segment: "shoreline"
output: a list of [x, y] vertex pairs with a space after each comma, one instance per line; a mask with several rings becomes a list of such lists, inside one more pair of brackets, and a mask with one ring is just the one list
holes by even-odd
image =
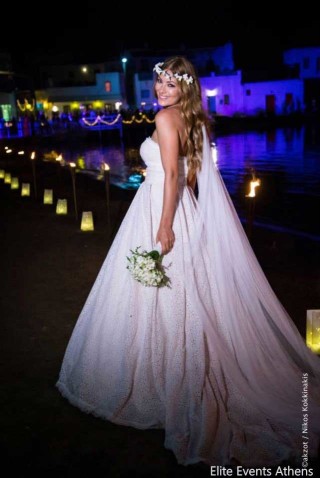
[[[0, 145], [5, 143], [9, 144], [15, 142], [31, 147], [35, 147], [37, 145], [48, 144], [74, 143], [79, 142], [83, 143], [101, 142], [102, 139], [118, 142], [127, 142], [129, 147], [140, 143], [146, 136], [151, 135], [154, 129], [154, 124], [142, 123], [144, 124], [123, 125], [123, 138], [120, 137], [118, 130], [110, 130], [92, 131], [85, 129], [78, 125], [74, 128], [59, 131], [44, 135], [36, 134], [28, 136], [22, 136], [0, 137]], [[211, 129], [214, 136], [221, 136], [248, 131], [266, 131], [278, 128], [299, 128], [312, 125], [317, 129], [320, 128], [320, 115], [307, 115], [297, 114], [289, 116], [258, 116], [254, 117], [248, 116], [231, 117], [223, 116], [213, 116], [210, 120]]]

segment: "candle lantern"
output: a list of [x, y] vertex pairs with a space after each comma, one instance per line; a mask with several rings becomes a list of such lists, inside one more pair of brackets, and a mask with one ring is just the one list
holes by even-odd
[[19, 189], [19, 181], [18, 177], [12, 177], [11, 182], [11, 189]]
[[76, 163], [72, 162], [69, 163], [72, 181], [73, 193], [74, 206], [75, 212], [76, 221], [78, 218], [78, 212], [77, 201], [76, 182]]
[[0, 169], [0, 179], [4, 179], [5, 175], [5, 170]]
[[317, 354], [320, 354], [320, 310], [307, 310], [307, 314], [306, 335], [306, 344], [311, 350]]
[[94, 229], [94, 227], [93, 216], [91, 211], [87, 211], [82, 213], [81, 228], [82, 231], [93, 231]]
[[30, 196], [30, 183], [22, 183], [21, 192], [21, 196], [26, 196], [24, 197]]
[[67, 214], [67, 199], [58, 199], [57, 201], [56, 210], [56, 214], [64, 215]]
[[45, 189], [44, 192], [43, 203], [46, 204], [53, 204], [53, 190], [51, 189]]
[[35, 198], [37, 198], [37, 184], [36, 169], [36, 165], [35, 161], [36, 159], [36, 155], [34, 151], [31, 153], [30, 160], [31, 158], [32, 169], [33, 179], [33, 183]]
[[76, 162], [77, 168], [84, 170], [86, 168], [85, 159], [83, 157], [79, 157]]
[[106, 193], [107, 213], [107, 219], [108, 227], [110, 227], [110, 168], [108, 164], [107, 163], [103, 163], [104, 172], [105, 188]]
[[11, 173], [5, 173], [4, 179], [4, 183], [7, 184], [11, 184]]

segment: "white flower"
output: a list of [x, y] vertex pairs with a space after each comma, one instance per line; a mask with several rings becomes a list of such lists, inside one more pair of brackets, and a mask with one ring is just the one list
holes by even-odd
[[[173, 74], [173, 75], [180, 83], [183, 79], [188, 85], [193, 83], [194, 80], [192, 76], [185, 73], [182, 75], [181, 75], [177, 73]], [[163, 70], [161, 67], [163, 66], [164, 62], [159, 62], [154, 66], [153, 71], [155, 71], [158, 75], [163, 74], [167, 77], [169, 78], [172, 76], [166, 71], [168, 70]]]
[[180, 83], [185, 75], [183, 75], [183, 76], [178, 74], [177, 72], [176, 74], [175, 72], [174, 77], [178, 79], [179, 82], [180, 80]]
[[164, 71], [161, 68], [161, 67], [164, 63], [165, 62], [160, 62], [158, 63], [154, 66], [153, 71], [154, 71], [159, 75]]
[[169, 286], [170, 279], [165, 274], [165, 267], [161, 265], [162, 257], [157, 250], [139, 252], [140, 246], [133, 251], [131, 249], [131, 256], [127, 257], [128, 263], [127, 267], [134, 279], [146, 286], [154, 286], [158, 287], [163, 286]]

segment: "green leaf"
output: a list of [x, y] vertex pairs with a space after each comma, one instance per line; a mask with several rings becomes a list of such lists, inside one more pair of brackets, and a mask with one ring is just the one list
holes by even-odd
[[160, 257], [160, 255], [158, 251], [154, 250], [150, 252], [149, 253], [148, 255], [152, 258], [157, 261]]

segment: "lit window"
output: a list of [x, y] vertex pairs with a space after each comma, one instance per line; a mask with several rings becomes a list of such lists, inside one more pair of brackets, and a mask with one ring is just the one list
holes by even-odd
[[107, 92], [111, 92], [111, 83], [110, 81], [106, 81], [105, 84], [105, 91]]

